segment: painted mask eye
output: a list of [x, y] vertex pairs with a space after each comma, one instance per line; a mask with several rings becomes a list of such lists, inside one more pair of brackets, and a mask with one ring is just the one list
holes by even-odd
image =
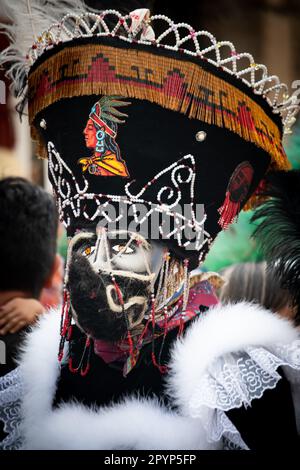
[[93, 253], [95, 249], [95, 247], [92, 247], [90, 246], [86, 248], [85, 249], [82, 254], [85, 256], [87, 256], [87, 257]]
[[[122, 252], [122, 254], [130, 254], [134, 253], [134, 251], [130, 246], [126, 246], [126, 244], [117, 244], [112, 247], [112, 249], [114, 253], [118, 253]], [[126, 249], [124, 248], [126, 247]]]

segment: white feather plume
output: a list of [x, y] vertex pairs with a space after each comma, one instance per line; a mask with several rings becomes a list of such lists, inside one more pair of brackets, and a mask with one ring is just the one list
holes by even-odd
[[7, 76], [12, 80], [12, 90], [15, 95], [20, 97], [26, 94], [28, 65], [26, 60], [26, 56], [30, 48], [40, 34], [49, 29], [52, 24], [60, 21], [66, 14], [70, 13], [79, 15], [91, 11], [84, 2], [83, 0], [1, 0], [2, 11], [9, 22], [5, 22], [0, 23], [0, 29], [6, 33], [10, 41], [10, 45], [5, 50], [1, 52], [0, 61], [0, 66], [5, 66]]

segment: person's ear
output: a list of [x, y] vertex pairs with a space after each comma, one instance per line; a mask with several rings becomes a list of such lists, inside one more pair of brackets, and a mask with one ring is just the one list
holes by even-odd
[[49, 288], [53, 287], [54, 280], [56, 277], [57, 276], [61, 277], [62, 265], [62, 260], [59, 254], [56, 254], [54, 260], [52, 268], [50, 273], [44, 284], [43, 288]]

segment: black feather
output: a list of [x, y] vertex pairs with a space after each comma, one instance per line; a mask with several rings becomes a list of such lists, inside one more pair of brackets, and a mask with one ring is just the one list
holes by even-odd
[[263, 194], [269, 198], [261, 207], [257, 209], [252, 218], [252, 222], [260, 222], [253, 234], [265, 255], [268, 265], [268, 269], [272, 271], [276, 277], [280, 280], [282, 288], [288, 289], [291, 295], [293, 304], [298, 307], [297, 322], [300, 321], [299, 315], [300, 297], [300, 170], [294, 170], [287, 172], [279, 172], [268, 175], [267, 188]]

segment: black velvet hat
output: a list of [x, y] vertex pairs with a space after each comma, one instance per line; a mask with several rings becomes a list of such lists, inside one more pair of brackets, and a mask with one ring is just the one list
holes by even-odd
[[[231, 42], [219, 42], [207, 31], [196, 32], [190, 25], [176, 24], [160, 14], [151, 18], [149, 11], [142, 9], [125, 16], [112, 10], [95, 13], [69, 14], [60, 21], [51, 25], [34, 43], [27, 56], [28, 88], [27, 92], [29, 115], [33, 138], [38, 141], [40, 154], [49, 159], [49, 175], [57, 200], [59, 212], [70, 237], [80, 230], [101, 224], [140, 232], [148, 238], [163, 240], [176, 255], [190, 260], [190, 268], [196, 267], [207, 251], [212, 240], [235, 219], [241, 209], [256, 203], [256, 189], [263, 184], [264, 176], [269, 169], [288, 169], [288, 164], [282, 145], [283, 130], [289, 129], [297, 109], [286, 94], [286, 86], [273, 76], [269, 76], [265, 66], [256, 64], [250, 54], [238, 54]], [[160, 23], [160, 35], [155, 34], [155, 23]]]

